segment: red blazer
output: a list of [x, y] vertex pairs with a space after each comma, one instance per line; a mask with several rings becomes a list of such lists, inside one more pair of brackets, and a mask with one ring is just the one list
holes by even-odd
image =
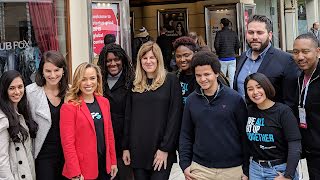
[[[80, 106], [76, 106], [70, 102], [63, 104], [60, 112], [60, 126], [61, 140], [64, 154], [65, 162], [62, 175], [70, 179], [78, 175], [82, 174], [85, 179], [96, 179], [98, 176], [98, 162], [97, 143], [94, 122], [90, 112], [83, 99]], [[96, 99], [101, 109], [104, 121], [104, 129], [106, 149], [106, 169], [107, 173], [111, 173], [111, 165], [117, 165], [116, 159], [114, 135], [111, 121], [109, 100], [101, 96], [95, 96]]]

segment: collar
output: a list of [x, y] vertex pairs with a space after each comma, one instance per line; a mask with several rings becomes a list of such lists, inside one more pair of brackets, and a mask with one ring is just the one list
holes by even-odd
[[223, 27], [222, 30], [229, 30], [229, 27]]
[[[271, 47], [271, 43], [269, 42], [268, 46], [260, 53], [257, 59], [263, 59], [265, 57], [266, 53], [270, 48]], [[251, 61], [252, 50], [251, 47], [246, 53], [247, 59], [248, 57]]]
[[[215, 93], [214, 94], [215, 97], [217, 97], [219, 93], [223, 90], [224, 86], [223, 88], [224, 85], [218, 80], [218, 87]], [[195, 92], [196, 94], [201, 96], [206, 97], [206, 95], [205, 95], [203, 90], [200, 86], [196, 88]]]
[[108, 80], [109, 78], [113, 79], [117, 79], [121, 76], [122, 72], [122, 69], [121, 72], [116, 75], [117, 76], [111, 76], [108, 72]]
[[[314, 79], [320, 75], [320, 57], [316, 68], [314, 71], [314, 72], [310, 78], [310, 81]], [[303, 81], [304, 75], [305, 75], [303, 71], [302, 72], [299, 78], [299, 85], [301, 81], [302, 83]]]

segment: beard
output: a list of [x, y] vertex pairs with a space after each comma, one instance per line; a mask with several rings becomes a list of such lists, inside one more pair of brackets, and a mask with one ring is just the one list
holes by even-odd
[[251, 51], [259, 52], [260, 53], [269, 45], [270, 41], [268, 38], [265, 42], [261, 42], [260, 45], [261, 43], [260, 48], [254, 47], [256, 48], [252, 48], [251, 44], [247, 41], [248, 46], [253, 50]]

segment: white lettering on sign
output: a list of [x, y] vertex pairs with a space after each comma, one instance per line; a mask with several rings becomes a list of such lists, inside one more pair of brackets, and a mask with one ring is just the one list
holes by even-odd
[[28, 42], [25, 40], [21, 41], [6, 42], [0, 43], [0, 50], [10, 50], [18, 48], [20, 49], [24, 49], [30, 46], [28, 45], [32, 43], [30, 42]]

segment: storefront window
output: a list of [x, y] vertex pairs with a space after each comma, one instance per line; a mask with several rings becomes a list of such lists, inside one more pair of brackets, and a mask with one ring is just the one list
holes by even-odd
[[20, 72], [24, 78], [27, 84], [34, 82], [35, 77], [35, 73], [39, 66], [41, 59], [41, 54], [49, 50], [57, 50], [66, 55], [65, 15], [64, 0], [5, 0], [1, 0], [0, 5], [0, 77], [4, 71], [11, 70], [16, 70]]

